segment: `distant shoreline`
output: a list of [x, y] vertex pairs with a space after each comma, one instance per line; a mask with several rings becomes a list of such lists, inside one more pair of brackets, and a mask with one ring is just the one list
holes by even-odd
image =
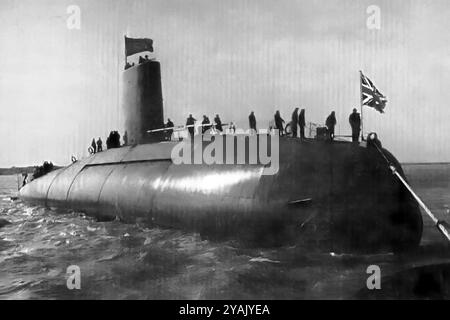
[[[18, 167], [4, 168], [0, 168], [0, 176], [17, 175], [25, 173], [29, 174], [33, 174], [35, 171], [36, 167], [40, 167], [38, 166], [28, 166], [26, 167]], [[63, 167], [58, 166], [54, 166], [54, 170], [62, 168]]]
[[419, 162], [415, 163], [411, 162], [404, 162], [406, 163], [401, 163], [401, 165], [450, 165], [450, 162]]
[[12, 175], [16, 175], [24, 173], [26, 173], [30, 174], [34, 172], [35, 168], [35, 166], [30, 166], [28, 167], [18, 167], [4, 168], [0, 168], [0, 176]]

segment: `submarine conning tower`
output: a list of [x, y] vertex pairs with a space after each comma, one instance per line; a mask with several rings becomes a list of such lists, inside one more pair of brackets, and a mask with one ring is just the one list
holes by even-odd
[[128, 69], [123, 72], [123, 84], [121, 100], [121, 104], [125, 120], [125, 129], [128, 133], [128, 140], [130, 144], [143, 144], [162, 141], [162, 134], [148, 134], [147, 130], [162, 128], [164, 125], [163, 104], [161, 78], [161, 71], [160, 62], [153, 60], [148, 60]]

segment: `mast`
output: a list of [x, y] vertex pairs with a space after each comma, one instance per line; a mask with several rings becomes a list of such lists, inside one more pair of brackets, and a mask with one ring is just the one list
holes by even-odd
[[363, 105], [362, 88], [362, 71], [358, 71], [360, 72], [359, 83], [360, 81], [360, 102], [361, 120], [361, 133], [362, 141], [364, 141], [364, 133], [363, 116], [363, 109], [364, 103]]
[[125, 67], [127, 64], [127, 56], [126, 41], [126, 35], [124, 35], [125, 43], [124, 41], [125, 45], [124, 51], [125, 55]]

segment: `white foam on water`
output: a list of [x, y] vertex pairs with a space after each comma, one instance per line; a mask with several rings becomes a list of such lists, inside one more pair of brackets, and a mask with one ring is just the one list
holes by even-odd
[[267, 258], [259, 257], [255, 258], [253, 258], [248, 261], [252, 262], [267, 263], [277, 263], [275, 264], [281, 263], [280, 261], [272, 260], [271, 260]]

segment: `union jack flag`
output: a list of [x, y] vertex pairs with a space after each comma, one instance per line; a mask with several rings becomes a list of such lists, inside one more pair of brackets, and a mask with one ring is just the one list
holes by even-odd
[[371, 107], [375, 109], [381, 113], [384, 113], [384, 109], [388, 100], [375, 86], [372, 81], [361, 72], [360, 71], [361, 77], [361, 95], [362, 105], [365, 106]]

